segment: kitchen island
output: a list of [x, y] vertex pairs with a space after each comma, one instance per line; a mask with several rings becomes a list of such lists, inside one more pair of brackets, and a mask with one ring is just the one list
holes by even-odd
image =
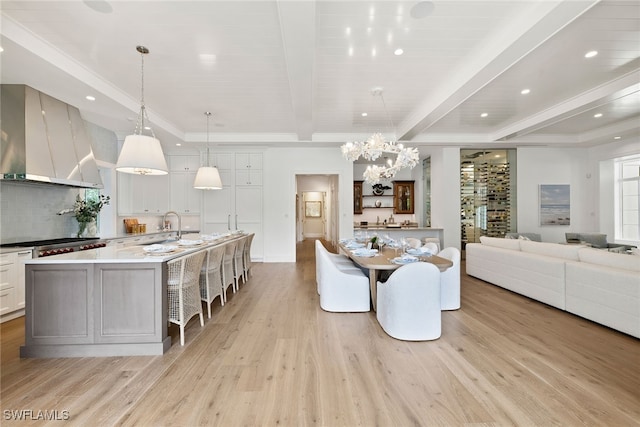
[[26, 260], [26, 297], [25, 344], [20, 350], [21, 357], [83, 357], [149, 355], [161, 355], [171, 347], [171, 338], [168, 333], [167, 261], [241, 238], [245, 234], [230, 234], [195, 246], [177, 246], [173, 252], [162, 254], [150, 254], [144, 251], [144, 246], [108, 247]]

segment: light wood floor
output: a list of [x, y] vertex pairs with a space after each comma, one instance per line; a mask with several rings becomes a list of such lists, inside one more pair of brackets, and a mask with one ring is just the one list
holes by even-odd
[[473, 425], [496, 426], [640, 426], [640, 341], [636, 339], [498, 288], [462, 274], [462, 309], [442, 313], [442, 338], [429, 342], [403, 342], [390, 338], [380, 328], [373, 313], [344, 314], [322, 312], [316, 291], [313, 241], [306, 241], [298, 246], [298, 263], [254, 264], [254, 276], [222, 307], [215, 305], [213, 316], [202, 329], [194, 318], [188, 326], [185, 347], [180, 347], [175, 328], [171, 328], [174, 344], [164, 356], [63, 359], [19, 359], [19, 346], [24, 342], [22, 318], [1, 325], [1, 425], [47, 425], [46, 421], [18, 422], [6, 419], [10, 410], [69, 411], [70, 420], [51, 423], [56, 425], [191, 426], [400, 426]]

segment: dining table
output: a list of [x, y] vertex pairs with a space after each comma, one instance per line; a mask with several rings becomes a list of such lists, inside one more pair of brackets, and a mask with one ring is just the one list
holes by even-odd
[[[381, 272], [391, 272], [407, 264], [393, 262], [402, 256], [402, 249], [391, 247], [387, 245], [380, 249], [372, 256], [358, 256], [359, 248], [350, 248], [348, 243], [340, 242], [338, 246], [341, 252], [350, 258], [357, 265], [369, 271], [369, 276], [371, 299], [371, 306], [374, 311], [376, 310], [377, 289], [377, 282]], [[427, 262], [433, 264], [442, 272], [453, 266], [453, 261], [436, 255], [416, 255], [417, 262]]]

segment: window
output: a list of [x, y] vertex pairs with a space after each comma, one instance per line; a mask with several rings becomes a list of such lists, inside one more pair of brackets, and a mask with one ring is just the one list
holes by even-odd
[[628, 158], [617, 159], [615, 164], [616, 184], [616, 193], [617, 197], [616, 204], [615, 222], [616, 230], [616, 238], [620, 240], [636, 241], [640, 241], [640, 157], [632, 157]]

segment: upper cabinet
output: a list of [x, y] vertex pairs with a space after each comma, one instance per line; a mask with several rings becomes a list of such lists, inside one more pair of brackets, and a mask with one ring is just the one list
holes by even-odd
[[354, 181], [354, 203], [353, 208], [354, 214], [362, 214], [363, 202], [363, 181]]
[[393, 184], [394, 206], [394, 214], [414, 214], [414, 206], [415, 202], [414, 193], [414, 181], [394, 181]]
[[235, 164], [235, 185], [262, 186], [262, 153], [236, 153]]
[[202, 195], [203, 190], [194, 189], [193, 184], [198, 170], [200, 166], [200, 157], [197, 155], [169, 155], [168, 162], [170, 171], [169, 176], [170, 186], [169, 190], [170, 196], [170, 209], [182, 214], [200, 214]]
[[117, 192], [118, 196], [118, 214], [121, 216], [136, 214], [162, 214], [169, 210], [169, 175], [137, 175], [125, 173], [118, 173], [118, 188]]

